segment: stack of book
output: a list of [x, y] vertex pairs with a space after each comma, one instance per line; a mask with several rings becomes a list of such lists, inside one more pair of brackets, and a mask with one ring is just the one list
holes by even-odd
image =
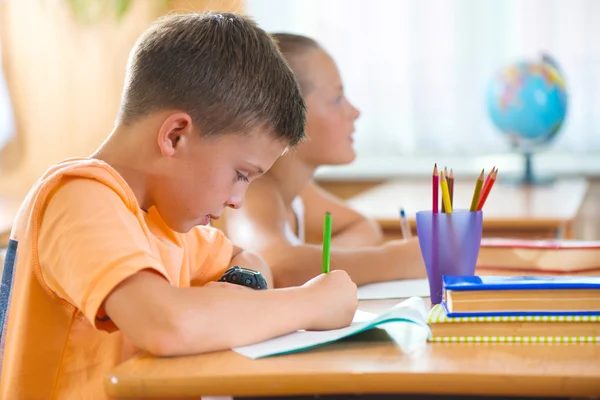
[[567, 277], [548, 276], [530, 277], [474, 276], [458, 277], [446, 275], [443, 279], [444, 289], [444, 297], [442, 303], [434, 306], [427, 317], [434, 342], [594, 342], [600, 343], [600, 277], [575, 276]]
[[529, 275], [563, 274], [568, 275], [600, 275], [600, 241], [552, 240], [537, 240], [494, 238], [482, 238], [477, 265], [478, 274], [493, 275], [514, 275], [518, 274]]

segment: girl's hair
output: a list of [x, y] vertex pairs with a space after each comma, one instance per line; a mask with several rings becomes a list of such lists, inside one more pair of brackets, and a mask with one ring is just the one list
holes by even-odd
[[311, 89], [311, 84], [306, 73], [306, 63], [302, 60], [306, 54], [312, 51], [321, 49], [321, 47], [315, 40], [305, 36], [287, 33], [273, 33], [271, 35], [278, 45], [281, 52], [294, 72], [299, 83], [302, 92], [305, 97]]

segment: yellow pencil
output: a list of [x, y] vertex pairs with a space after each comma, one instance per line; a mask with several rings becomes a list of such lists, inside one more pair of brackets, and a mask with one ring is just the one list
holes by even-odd
[[444, 204], [444, 208], [446, 213], [452, 213], [452, 207], [450, 199], [448, 185], [446, 177], [443, 171], [441, 171], [440, 174], [440, 181], [442, 193], [442, 200]]
[[481, 193], [484, 181], [484, 170], [483, 168], [476, 182], [476, 184], [470, 208], [471, 213], [472, 212], [477, 211], [477, 208]]

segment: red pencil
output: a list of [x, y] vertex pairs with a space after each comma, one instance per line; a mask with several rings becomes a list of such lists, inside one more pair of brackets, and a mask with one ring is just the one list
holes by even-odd
[[488, 184], [489, 186], [490, 179], [493, 174], [495, 170], [495, 165], [487, 176], [484, 182], [481, 192], [482, 194], [486, 191]]
[[496, 180], [498, 170], [497, 169], [491, 173], [490, 174], [489, 178], [489, 182], [484, 192], [483, 190], [478, 204], [477, 211], [482, 210], [482, 209], [493, 186]]
[[434, 164], [434, 167], [432, 181], [432, 190], [433, 198], [432, 209], [433, 213], [437, 213], [439, 212], [438, 208], [439, 200], [439, 176], [437, 166], [437, 164]]

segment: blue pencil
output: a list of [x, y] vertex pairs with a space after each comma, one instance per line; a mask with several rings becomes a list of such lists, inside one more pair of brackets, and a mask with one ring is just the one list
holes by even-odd
[[407, 220], [405, 212], [403, 208], [401, 208], [400, 211], [400, 225], [402, 233], [404, 239], [408, 239], [412, 236], [410, 227]]

